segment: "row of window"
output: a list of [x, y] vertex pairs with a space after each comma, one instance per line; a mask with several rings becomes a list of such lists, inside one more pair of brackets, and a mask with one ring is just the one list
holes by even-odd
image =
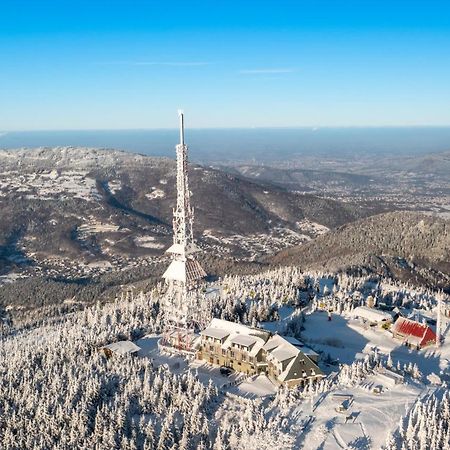
[[[247, 361], [251, 363], [255, 362], [255, 357], [252, 356], [248, 356], [245, 354], [238, 353], [232, 350], [230, 351], [229, 352], [229, 356], [233, 359], [238, 359], [241, 361], [247, 362]], [[219, 349], [214, 346], [215, 345], [210, 345], [206, 346], [205, 344], [204, 349], [205, 351], [209, 351], [211, 353], [217, 353]], [[225, 349], [221, 349], [221, 352], [222, 356], [226, 357], [227, 355], [227, 350]]]

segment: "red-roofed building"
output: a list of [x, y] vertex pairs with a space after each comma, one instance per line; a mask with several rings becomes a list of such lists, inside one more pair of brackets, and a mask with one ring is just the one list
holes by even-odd
[[403, 317], [399, 317], [392, 328], [393, 336], [402, 340], [406, 344], [415, 347], [421, 348], [436, 343], [436, 335], [429, 326]]

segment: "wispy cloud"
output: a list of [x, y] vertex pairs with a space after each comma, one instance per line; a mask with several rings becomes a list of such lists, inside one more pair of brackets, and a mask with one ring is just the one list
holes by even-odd
[[98, 65], [117, 65], [140, 66], [161, 66], [182, 67], [186, 67], [205, 66], [210, 64], [209, 62], [199, 61], [112, 61], [106, 62], [99, 62]]
[[289, 68], [262, 68], [260, 69], [248, 69], [240, 70], [239, 73], [245, 75], [274, 74], [283, 74], [292, 73], [296, 71], [295, 69]]

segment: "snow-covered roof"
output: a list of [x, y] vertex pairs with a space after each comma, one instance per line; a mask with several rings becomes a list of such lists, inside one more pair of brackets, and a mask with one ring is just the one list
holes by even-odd
[[277, 334], [276, 334], [272, 336], [271, 336], [269, 340], [266, 343], [263, 348], [265, 351], [269, 352], [278, 347], [281, 345], [285, 344], [287, 342], [284, 338]]
[[132, 342], [130, 341], [117, 341], [119, 342], [112, 343], [107, 345], [103, 347], [117, 354], [118, 354], [122, 355], [135, 353], [141, 349], [141, 348]]
[[294, 337], [288, 336], [283, 336], [283, 339], [295, 346], [300, 347], [304, 346], [304, 343], [300, 341]]
[[290, 361], [285, 370], [279, 375], [278, 379], [283, 382], [285, 381], [318, 376], [324, 376], [322, 372], [318, 366], [311, 360], [303, 355], [301, 351], [297, 356]]
[[244, 325], [238, 323], [232, 322], [226, 320], [215, 318], [213, 318], [210, 324], [210, 327], [222, 329], [231, 332], [246, 334], [250, 333], [252, 329]]
[[301, 352], [302, 350], [302, 353], [308, 356], [312, 356], [316, 357], [319, 356], [317, 352], [308, 347], [302, 347]]
[[374, 322], [389, 321], [393, 320], [392, 314], [388, 312], [379, 310], [365, 306], [359, 306], [353, 310], [352, 315], [355, 317], [360, 317], [368, 320]]
[[219, 328], [208, 327], [200, 333], [201, 335], [211, 337], [218, 339], [223, 339], [228, 336], [229, 336], [230, 332], [226, 330], [219, 329]]
[[251, 328], [244, 325], [220, 319], [213, 318], [208, 328], [201, 332], [202, 336], [208, 333], [215, 333], [215, 337], [222, 339], [226, 338], [222, 345], [222, 349], [228, 349], [233, 343], [245, 346], [246, 347], [252, 347], [248, 354], [251, 356], [256, 356], [263, 346], [271, 334], [264, 330]]
[[425, 344], [428, 342], [422, 342], [427, 340], [429, 341], [436, 340], [436, 336], [432, 329], [427, 325], [402, 317], [399, 317], [395, 323], [393, 329], [392, 328], [393, 333], [405, 337], [405, 339], [409, 344], [420, 345], [423, 343]]
[[[267, 352], [267, 360], [273, 361], [277, 363], [282, 363], [284, 369], [282, 373], [278, 378], [282, 381], [299, 378], [303, 378], [303, 370], [307, 377], [312, 376], [321, 375], [322, 373], [318, 366], [307, 356], [318, 356], [315, 352], [309, 348], [304, 352], [299, 348], [302, 343], [293, 337], [286, 338], [277, 334], [272, 335], [266, 330], [252, 328], [244, 325], [220, 319], [214, 318], [211, 322], [208, 328], [202, 331], [200, 335], [217, 337], [225, 340], [220, 347], [227, 350], [233, 344], [238, 344], [246, 347], [250, 347], [248, 354], [254, 357], [263, 349]], [[293, 366], [293, 361], [297, 362]]]
[[255, 337], [241, 334], [238, 334], [231, 339], [231, 343], [241, 345], [247, 347], [249, 347], [253, 345], [258, 341]]
[[281, 346], [276, 348], [276, 349], [271, 352], [271, 356], [277, 360], [277, 361], [282, 362], [295, 357], [298, 353], [298, 349], [297, 351], [293, 346], [284, 345], [286, 346]]

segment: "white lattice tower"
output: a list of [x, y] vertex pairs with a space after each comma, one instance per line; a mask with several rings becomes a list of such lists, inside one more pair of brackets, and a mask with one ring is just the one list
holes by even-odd
[[177, 202], [173, 212], [173, 245], [166, 251], [172, 255], [172, 261], [162, 277], [169, 283], [167, 310], [172, 312], [172, 321], [178, 324], [186, 324], [190, 321], [192, 309], [196, 307], [196, 297], [194, 290], [200, 279], [207, 275], [193, 255], [198, 250], [194, 242], [193, 231], [194, 212], [190, 202], [190, 195], [188, 176], [188, 148], [184, 141], [184, 114], [179, 111], [180, 123], [180, 143], [176, 146], [177, 166]]

